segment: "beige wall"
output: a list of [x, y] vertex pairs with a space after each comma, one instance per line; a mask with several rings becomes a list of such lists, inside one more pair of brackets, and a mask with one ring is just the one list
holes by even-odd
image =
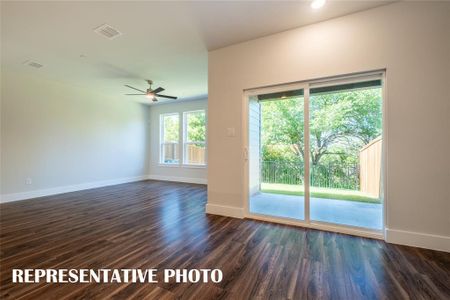
[[159, 164], [159, 146], [160, 136], [159, 125], [160, 115], [166, 113], [179, 113], [180, 119], [180, 127], [182, 123], [182, 113], [186, 111], [201, 110], [207, 110], [207, 99], [200, 99], [202, 100], [184, 101], [173, 101], [169, 103], [159, 104], [150, 106], [150, 169], [149, 173], [151, 178], [165, 180], [182, 181], [196, 183], [207, 183], [207, 167], [183, 166], [165, 166]]
[[[316, 24], [209, 52], [209, 118], [208, 131], [209, 145], [208, 206], [223, 206], [228, 213], [238, 215], [244, 204], [242, 195], [245, 188], [243, 184], [242, 123], [242, 97], [244, 89], [379, 69], [387, 69], [387, 141], [388, 145], [387, 180], [387, 227], [396, 242], [408, 243], [408, 234], [419, 240], [409, 243], [427, 247], [433, 235], [437, 235], [440, 244], [435, 247], [450, 250], [449, 238], [450, 234], [450, 99], [449, 91], [450, 73], [450, 3], [436, 2], [401, 2]], [[230, 127], [236, 128], [236, 137], [229, 137], [225, 134]], [[216, 212], [221, 209], [210, 209]]]
[[[68, 186], [86, 187], [85, 184], [101, 182], [103, 184], [136, 178], [147, 174], [148, 156], [147, 143], [148, 107], [131, 101], [123, 96], [115, 98], [106, 98], [101, 93], [41, 79], [38, 74], [25, 76], [2, 70], [1, 93], [1, 192], [5, 200], [37, 195], [36, 191], [49, 190], [53, 192]], [[32, 184], [26, 184], [26, 178], [32, 178]]]

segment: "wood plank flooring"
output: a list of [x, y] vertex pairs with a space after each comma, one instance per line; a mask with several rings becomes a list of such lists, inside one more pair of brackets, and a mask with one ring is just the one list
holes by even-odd
[[[206, 186], [152, 181], [138, 182], [17, 202], [1, 204], [0, 299], [7, 299], [254, 299], [450, 299], [450, 253], [387, 244], [382, 241], [250, 220], [241, 220], [205, 214]], [[85, 284], [11, 284], [11, 268], [158, 268], [220, 268], [224, 273], [223, 282], [216, 284]]]

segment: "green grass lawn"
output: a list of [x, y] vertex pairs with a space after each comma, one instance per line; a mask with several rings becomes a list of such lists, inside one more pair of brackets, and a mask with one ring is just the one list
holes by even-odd
[[[324, 188], [314, 187], [310, 188], [311, 197], [354, 201], [360, 202], [375, 203], [380, 203], [380, 200], [377, 198], [373, 198], [369, 196], [365, 195], [358, 191], [339, 189]], [[261, 183], [261, 191], [266, 193], [270, 193], [292, 195], [296, 195], [300, 196], [304, 195], [304, 187], [301, 185], [275, 184], [271, 183]]]

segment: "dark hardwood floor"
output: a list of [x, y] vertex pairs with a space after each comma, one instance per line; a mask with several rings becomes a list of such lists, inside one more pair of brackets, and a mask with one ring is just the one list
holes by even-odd
[[[144, 181], [5, 204], [1, 205], [0, 299], [103, 299], [107, 298], [164, 299], [184, 298], [189, 299], [267, 299], [450, 299], [450, 253], [387, 244], [381, 241], [327, 232], [249, 220], [242, 220], [204, 214], [207, 187], [198, 185], [152, 181]], [[224, 273], [223, 282], [216, 284], [46, 284], [12, 284], [11, 279], [11, 268], [159, 268], [221, 268]]]

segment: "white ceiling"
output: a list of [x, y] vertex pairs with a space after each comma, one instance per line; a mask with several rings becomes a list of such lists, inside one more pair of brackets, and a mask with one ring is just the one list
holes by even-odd
[[[1, 2], [1, 55], [2, 72], [12, 71], [29, 73], [59, 81], [96, 90], [96, 92], [117, 95], [132, 92], [122, 85], [129, 84], [143, 89], [147, 87], [143, 79], [152, 79], [155, 83], [154, 87], [161, 86], [166, 89], [165, 94], [174, 95], [184, 99], [200, 97], [207, 94], [207, 51], [255, 38], [386, 4], [386, 1], [330, 1], [320, 10], [311, 10], [309, 1], [297, 1], [185, 2]], [[109, 40], [93, 32], [93, 29], [105, 23], [109, 24], [124, 34], [113, 40]], [[22, 64], [28, 59], [43, 64], [43, 68], [35, 69]], [[148, 101], [137, 96], [133, 100]]]

